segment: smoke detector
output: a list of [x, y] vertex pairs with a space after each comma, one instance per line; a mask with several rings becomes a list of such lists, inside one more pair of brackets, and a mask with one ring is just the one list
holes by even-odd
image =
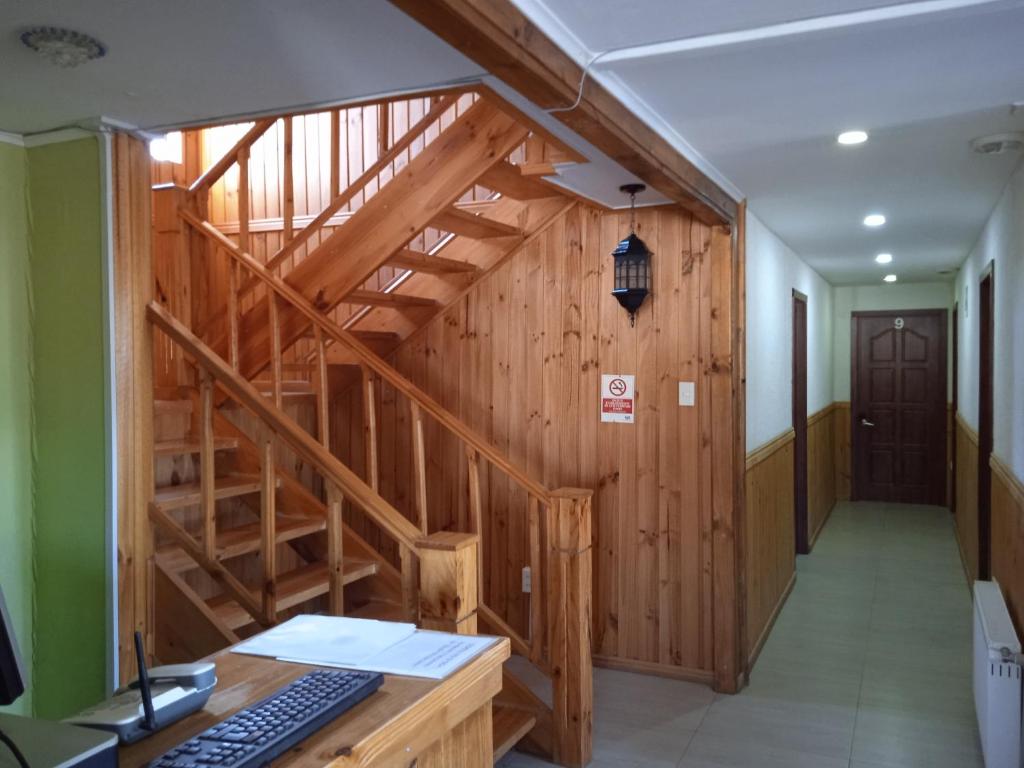
[[986, 155], [995, 155], [1024, 150], [1024, 132], [1011, 132], [991, 135], [977, 138], [971, 141], [971, 146], [975, 153]]
[[24, 45], [40, 54], [52, 63], [63, 68], [74, 68], [88, 61], [103, 57], [108, 50], [101, 42], [86, 34], [72, 30], [49, 26], [38, 26], [23, 31], [20, 38]]

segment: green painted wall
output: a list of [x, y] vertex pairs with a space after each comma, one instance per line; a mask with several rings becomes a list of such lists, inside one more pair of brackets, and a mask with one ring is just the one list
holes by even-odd
[[[20, 147], [0, 142], [0, 580], [25, 662], [31, 676], [32, 644], [32, 514], [31, 297], [27, 203], [27, 153]], [[9, 710], [24, 713], [31, 710], [31, 690]]]
[[57, 719], [101, 699], [105, 692], [106, 647], [105, 552], [105, 429], [101, 164], [99, 140], [88, 138], [28, 149], [29, 210], [34, 318], [33, 328], [35, 460], [35, 513], [34, 710], [37, 716]]

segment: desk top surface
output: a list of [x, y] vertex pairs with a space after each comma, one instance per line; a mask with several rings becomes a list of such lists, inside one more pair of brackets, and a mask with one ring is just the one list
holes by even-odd
[[[273, 765], [301, 768], [377, 765], [386, 754], [425, 747], [495, 695], [501, 686], [501, 666], [511, 653], [508, 638], [496, 638], [497, 642], [446, 679], [436, 680], [386, 675], [384, 684], [376, 693], [303, 742], [300, 747], [275, 761]], [[137, 744], [120, 748], [119, 755], [121, 768], [142, 766], [169, 749], [267, 696], [316, 667], [233, 653], [226, 649], [208, 658], [216, 663], [218, 683], [205, 708]]]

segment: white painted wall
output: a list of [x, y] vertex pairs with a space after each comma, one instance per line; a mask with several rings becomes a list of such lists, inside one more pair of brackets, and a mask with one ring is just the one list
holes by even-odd
[[747, 365], [746, 450], [750, 452], [792, 427], [792, 290], [796, 290], [808, 296], [808, 368], [807, 409], [809, 415], [829, 405], [833, 399], [831, 353], [833, 313], [833, 288], [748, 210], [746, 222], [746, 300], [747, 330], [746, 361]]
[[[851, 341], [851, 312], [856, 311], [927, 309], [952, 309], [953, 299], [953, 283], [904, 283], [886, 284], [880, 281], [877, 285], [834, 287], [834, 310], [832, 356], [834, 390], [832, 399], [836, 401], [849, 401], [851, 397], [851, 376], [850, 363]], [[952, 370], [952, 355], [947, 354], [948, 370]], [[947, 340], [951, 347], [951, 332], [947, 329]], [[947, 397], [951, 399], [951, 385], [947, 390]]]
[[994, 379], [993, 384], [994, 418], [993, 451], [1019, 478], [1024, 479], [1024, 165], [1013, 176], [988, 221], [976, 245], [958, 273], [955, 286], [960, 316], [959, 334], [958, 409], [965, 421], [974, 428], [978, 429], [978, 338], [979, 334], [978, 289], [981, 273], [994, 262], [995, 288], [994, 345]]

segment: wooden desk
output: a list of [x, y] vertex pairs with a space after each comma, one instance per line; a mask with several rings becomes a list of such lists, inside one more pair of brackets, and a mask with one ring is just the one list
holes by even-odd
[[[500, 637], [493, 646], [445, 680], [438, 681], [388, 675], [379, 691], [274, 762], [275, 768], [339, 768], [351, 766], [438, 768], [491, 766], [493, 762], [491, 699], [502, 689], [502, 664], [510, 655], [509, 639]], [[314, 667], [231, 653], [228, 648], [210, 657], [217, 665], [218, 684], [205, 708], [140, 743], [119, 749], [121, 768], [138, 768], [170, 748], [277, 690]]]

